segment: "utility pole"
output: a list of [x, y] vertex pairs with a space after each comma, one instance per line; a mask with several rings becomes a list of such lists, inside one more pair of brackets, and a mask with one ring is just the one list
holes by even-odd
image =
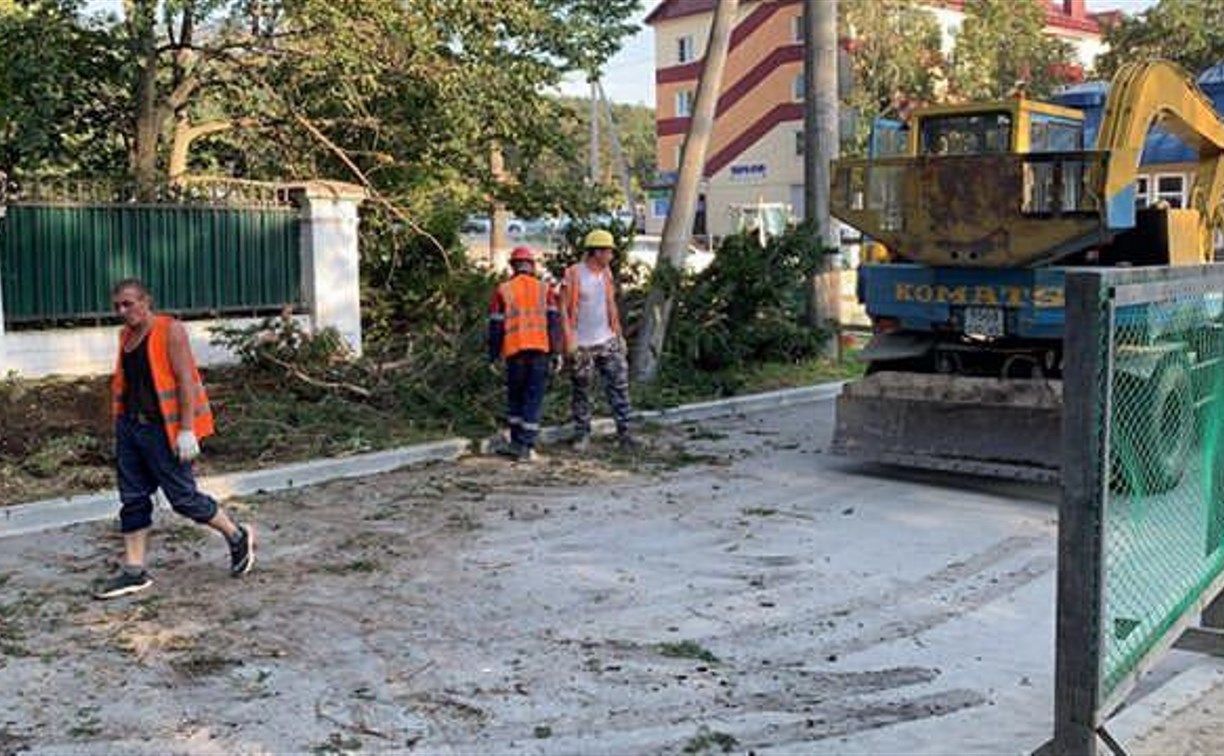
[[694, 219], [700, 182], [703, 176], [709, 142], [714, 126], [717, 102], [721, 93], [722, 76], [729, 50], [733, 23], [739, 4], [738, 0], [718, 0], [715, 10], [692, 116], [682, 152], [680, 170], [665, 225], [650, 291], [647, 298], [642, 328], [634, 347], [634, 373], [637, 380], [649, 382], [656, 377], [674, 303], [676, 275], [683, 267]]
[[[805, 219], [817, 226], [820, 242], [825, 249], [838, 249], [839, 243], [830, 214], [830, 162], [838, 156], [840, 135], [839, 113], [837, 25], [838, 0], [804, 0], [804, 42], [805, 46], [804, 87], [804, 139]], [[840, 282], [831, 254], [823, 254], [811, 285], [810, 319], [815, 327], [831, 329], [832, 335], [822, 347], [822, 355], [832, 358], [837, 356], [837, 324], [840, 295]]]
[[[497, 270], [499, 261], [498, 254], [508, 248], [507, 227], [508, 215], [504, 203], [494, 197], [490, 207], [490, 223], [488, 261], [491, 270]], [[491, 150], [490, 159], [490, 170], [495, 183], [500, 184], [505, 183], [506, 177], [503, 152], [500, 144], [494, 144]]]
[[625, 202], [630, 212], [635, 212], [635, 205], [630, 174], [628, 164], [622, 149], [617, 128], [611, 107], [601, 83], [598, 86], [600, 98], [607, 121], [614, 165], [620, 176]]
[[599, 81], [592, 73], [589, 81], [590, 87], [590, 121], [589, 158], [590, 182], [593, 186], [601, 183], [602, 177], [600, 150], [599, 111]]

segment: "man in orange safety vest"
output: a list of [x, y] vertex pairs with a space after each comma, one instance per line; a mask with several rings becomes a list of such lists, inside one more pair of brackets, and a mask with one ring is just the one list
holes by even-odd
[[519, 246], [512, 251], [510, 259], [513, 276], [496, 288], [489, 313], [488, 346], [490, 364], [504, 358], [510, 434], [510, 445], [505, 451], [517, 460], [528, 461], [535, 459], [534, 449], [552, 360], [561, 354], [562, 339], [560, 315], [556, 298], [551, 288], [536, 275], [535, 255], [529, 247]]
[[237, 523], [213, 498], [198, 490], [191, 465], [200, 452], [199, 440], [214, 433], [213, 415], [183, 325], [172, 317], [154, 313], [152, 296], [143, 281], [125, 278], [112, 289], [112, 305], [124, 321], [111, 383], [116, 433], [116, 470], [121, 505], [119, 519], [124, 541], [124, 556], [119, 573], [96, 588], [95, 597], [104, 600], [143, 591], [153, 583], [145, 567], [147, 541], [153, 513], [152, 495], [160, 488], [176, 512], [225, 536], [231, 556], [231, 574], [238, 578], [250, 571], [254, 562], [255, 533], [251, 526]]

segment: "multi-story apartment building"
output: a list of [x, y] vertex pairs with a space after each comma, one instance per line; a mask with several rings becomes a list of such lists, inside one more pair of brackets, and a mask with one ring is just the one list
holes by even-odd
[[[742, 0], [733, 32], [714, 129], [707, 155], [698, 223], [709, 235], [722, 236], [734, 230], [731, 207], [759, 202], [788, 204], [797, 216], [803, 212], [803, 83], [802, 0]], [[656, 89], [656, 160], [661, 177], [674, 177], [691, 115], [716, 0], [662, 0], [645, 19], [655, 33]], [[1086, 69], [1102, 49], [1100, 16], [1086, 12], [1085, 0], [1048, 0], [1047, 31], [1072, 43]], [[950, 49], [953, 35], [963, 19], [965, 0], [930, 0], [926, 3], [944, 31], [945, 46]], [[659, 233], [667, 213], [670, 191], [664, 183], [648, 191], [646, 222], [648, 232]]]

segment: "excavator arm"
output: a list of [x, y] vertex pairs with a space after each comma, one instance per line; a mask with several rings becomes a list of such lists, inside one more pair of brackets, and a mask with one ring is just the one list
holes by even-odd
[[1114, 76], [1095, 148], [1106, 155], [1104, 191], [1106, 224], [1110, 230], [1123, 230], [1135, 226], [1135, 181], [1146, 138], [1153, 124], [1161, 126], [1198, 151], [1199, 161], [1190, 207], [1198, 213], [1199, 263], [1211, 260], [1213, 231], [1224, 226], [1224, 125], [1209, 99], [1182, 69], [1167, 61], [1157, 60], [1126, 64]]

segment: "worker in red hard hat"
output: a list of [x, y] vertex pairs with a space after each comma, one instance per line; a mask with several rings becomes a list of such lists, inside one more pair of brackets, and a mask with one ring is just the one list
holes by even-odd
[[544, 397], [553, 356], [562, 354], [561, 320], [557, 300], [552, 288], [537, 276], [534, 252], [529, 247], [519, 246], [512, 250], [510, 258], [512, 277], [496, 287], [489, 313], [488, 346], [490, 364], [504, 359], [507, 394], [510, 444], [504, 451], [521, 462], [535, 459], [534, 449]]

